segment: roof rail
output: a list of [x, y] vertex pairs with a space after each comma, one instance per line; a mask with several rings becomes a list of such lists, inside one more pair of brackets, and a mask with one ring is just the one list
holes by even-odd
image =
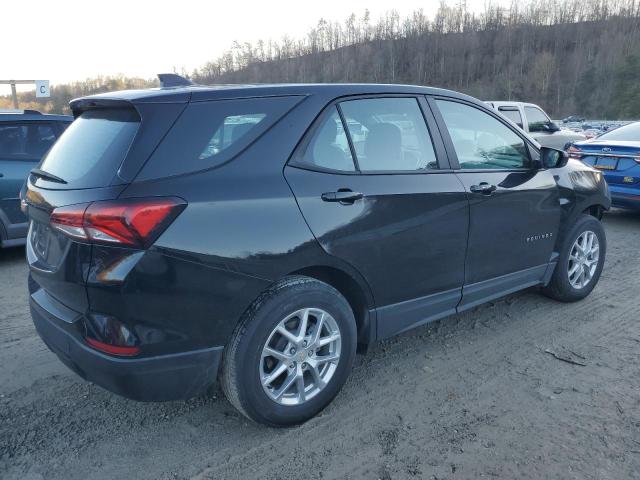
[[43, 114], [39, 111], [32, 109], [26, 109], [22, 111], [24, 112], [22, 113], [27, 114], [32, 114], [41, 115]]
[[164, 74], [159, 74], [157, 75], [160, 82], [160, 87], [163, 88], [170, 87], [187, 86], [194, 85], [194, 83], [187, 79], [179, 75], [172, 73], [166, 73]]

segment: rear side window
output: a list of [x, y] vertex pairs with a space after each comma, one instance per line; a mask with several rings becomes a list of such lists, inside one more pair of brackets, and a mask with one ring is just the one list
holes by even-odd
[[509, 107], [499, 107], [499, 112], [514, 123], [522, 128], [523, 124], [521, 114], [517, 108]]
[[44, 158], [39, 168], [62, 179], [68, 183], [55, 188], [95, 188], [109, 185], [126, 156], [141, 122], [137, 113], [134, 109], [98, 109], [84, 112], [70, 125]]
[[358, 165], [362, 172], [375, 171], [418, 171], [438, 168], [435, 152], [428, 129], [416, 98], [376, 98], [345, 101], [340, 104], [356, 153]]
[[331, 111], [323, 120], [315, 131], [311, 139], [306, 145], [300, 158], [296, 159], [295, 163], [305, 166], [317, 167], [341, 171], [355, 171], [355, 168], [346, 133], [336, 107], [332, 107]]
[[56, 140], [56, 135], [53, 127], [50, 123], [16, 123], [0, 124], [0, 158], [12, 160], [39, 161], [45, 153], [49, 150]]
[[271, 97], [197, 102], [189, 104], [181, 116], [144, 167], [137, 179], [142, 180], [165, 177], [198, 171], [218, 166], [228, 161], [254, 141], [299, 101], [301, 97]]

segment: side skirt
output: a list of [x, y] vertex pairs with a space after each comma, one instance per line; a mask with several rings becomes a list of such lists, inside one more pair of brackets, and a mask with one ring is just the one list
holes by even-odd
[[557, 262], [553, 261], [548, 264], [538, 266], [462, 287], [378, 308], [370, 313], [375, 315], [375, 322], [376, 340], [385, 339], [450, 315], [464, 311], [492, 300], [529, 287], [548, 284]]

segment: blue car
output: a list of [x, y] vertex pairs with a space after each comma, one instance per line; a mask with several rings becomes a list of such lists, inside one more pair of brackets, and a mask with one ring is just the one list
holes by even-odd
[[27, 219], [20, 209], [19, 193], [30, 171], [37, 166], [44, 155], [73, 120], [73, 116], [43, 114], [34, 110], [0, 111], [0, 247], [5, 247], [21, 245], [25, 243], [28, 228]]
[[589, 140], [575, 143], [569, 149], [570, 157], [578, 159], [591, 166], [602, 171], [610, 189], [613, 206], [621, 208], [640, 210], [640, 122], [634, 122]]

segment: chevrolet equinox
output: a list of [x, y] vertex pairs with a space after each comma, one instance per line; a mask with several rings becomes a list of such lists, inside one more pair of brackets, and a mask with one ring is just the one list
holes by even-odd
[[414, 86], [356, 84], [197, 86], [175, 75], [161, 75], [161, 88], [99, 94], [70, 102], [75, 120], [30, 175], [23, 200], [30, 220], [27, 248], [31, 313], [39, 335], [60, 360], [82, 377], [118, 394], [142, 401], [178, 400], [201, 394], [219, 378], [228, 400], [249, 419], [275, 426], [298, 424], [318, 413], [334, 398], [348, 377], [356, 353], [376, 341], [525, 288], [537, 286], [549, 297], [565, 302], [581, 300], [596, 286], [605, 260], [606, 240], [599, 218], [611, 203], [603, 174], [557, 150], [542, 147], [498, 113], [474, 98], [446, 90]]

